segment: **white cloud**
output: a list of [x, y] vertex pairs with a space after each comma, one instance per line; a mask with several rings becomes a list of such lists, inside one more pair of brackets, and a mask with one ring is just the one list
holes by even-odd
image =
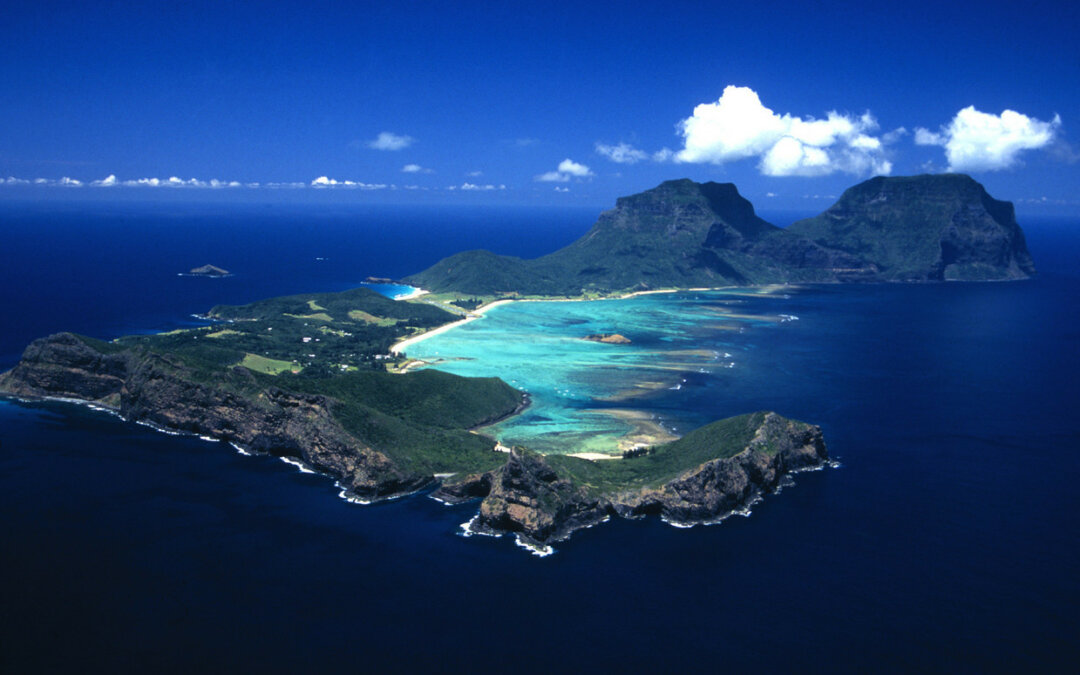
[[935, 133], [921, 127], [916, 129], [914, 139], [915, 143], [919, 145], [945, 145], [946, 139], [943, 134]]
[[482, 191], [505, 190], [507, 187], [503, 184], [496, 186], [491, 184], [479, 185], [466, 182], [467, 183], [462, 184], [459, 189], [467, 191]]
[[222, 189], [237, 188], [260, 189], [292, 189], [312, 187], [321, 188], [342, 188], [364, 190], [396, 189], [396, 185], [366, 183], [358, 181], [332, 179], [326, 176], [320, 176], [309, 183], [299, 182], [250, 182], [244, 183], [234, 180], [221, 180], [217, 179], [201, 180], [196, 178], [184, 179], [174, 176], [164, 179], [153, 177], [119, 180], [113, 173], [105, 178], [86, 182], [70, 177], [63, 177], [59, 179], [45, 178], [38, 178], [31, 180], [13, 177], [0, 178], [0, 185], [33, 185], [47, 187], [83, 187], [87, 185], [97, 187], [115, 187], [193, 189]]
[[317, 188], [342, 188], [368, 190], [379, 190], [388, 188], [393, 188], [396, 186], [384, 184], [371, 184], [349, 180], [345, 180], [341, 181], [324, 176], [321, 176], [311, 181], [310, 186]]
[[373, 149], [380, 150], [395, 151], [403, 149], [411, 145], [416, 140], [409, 136], [396, 134], [387, 130], [378, 134], [376, 138], [368, 143], [368, 147]]
[[902, 126], [884, 134], [881, 139], [882, 143], [889, 145], [896, 143], [899, 139], [908, 134], [908, 130]]
[[570, 192], [570, 188], [568, 187], [561, 187], [557, 186], [553, 189], [557, 192], [566, 193]]
[[652, 160], [660, 163], [672, 161], [676, 158], [677, 153], [666, 147], [652, 154]]
[[[763, 105], [757, 93], [747, 87], [727, 86], [717, 101], [696, 106], [691, 117], [683, 120], [677, 125], [684, 140], [684, 148], [673, 156], [678, 162], [719, 164], [755, 157], [759, 158], [759, 170], [764, 174], [774, 176], [819, 176], [841, 171], [854, 174], [889, 174], [893, 166], [885, 159], [883, 141], [871, 135], [879, 126], [869, 112], [857, 117], [829, 111], [824, 119], [794, 117], [787, 113], [779, 115]], [[668, 156], [661, 151], [655, 158], [661, 161]]]
[[596, 152], [614, 162], [624, 164], [632, 164], [649, 158], [649, 154], [630, 145], [624, 142], [614, 145], [610, 145], [597, 142], [595, 145]]
[[576, 177], [584, 177], [593, 175], [590, 169], [585, 165], [575, 162], [568, 158], [562, 161], [558, 166], [558, 171]]
[[574, 178], [586, 178], [594, 175], [592, 171], [586, 165], [575, 162], [568, 158], [560, 162], [556, 170], [547, 172], [536, 176], [535, 180], [541, 182], [567, 182]]
[[1048, 123], [1011, 110], [1005, 110], [999, 115], [984, 113], [969, 106], [958, 112], [951, 122], [937, 133], [921, 128], [916, 129], [915, 142], [920, 145], [935, 145], [944, 147], [949, 164], [948, 171], [989, 171], [1005, 169], [1015, 165], [1021, 151], [1044, 148], [1054, 143], [1061, 125], [1061, 117], [1057, 115]]
[[433, 169], [425, 168], [417, 164], [407, 164], [402, 168], [402, 172], [409, 173], [433, 173]]
[[471, 171], [466, 174], [466, 176], [471, 177], [479, 177], [483, 175], [483, 172], [478, 170], [474, 170], [476, 171]]

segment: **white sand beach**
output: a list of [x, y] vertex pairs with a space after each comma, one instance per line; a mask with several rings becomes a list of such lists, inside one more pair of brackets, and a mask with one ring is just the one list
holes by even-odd
[[482, 317], [484, 313], [495, 307], [509, 303], [514, 301], [509, 299], [498, 300], [478, 308], [469, 313], [465, 318], [410, 337], [395, 344], [390, 349], [391, 353], [398, 354], [403, 353], [411, 345]]

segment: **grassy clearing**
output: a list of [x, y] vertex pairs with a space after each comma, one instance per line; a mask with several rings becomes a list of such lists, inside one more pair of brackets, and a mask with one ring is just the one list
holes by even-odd
[[322, 312], [326, 310], [326, 308], [320, 305], [313, 299], [308, 299], [307, 303], [312, 312]]
[[306, 315], [291, 314], [287, 313], [283, 315], [293, 318], [300, 319], [322, 321], [330, 323], [334, 322], [334, 320], [330, 315], [324, 312], [315, 313]]
[[376, 316], [362, 310], [349, 310], [348, 317], [353, 320], [383, 327], [391, 326], [397, 323], [399, 319], [388, 318]]
[[206, 335], [207, 338], [219, 338], [224, 337], [230, 335], [238, 335], [242, 334], [238, 331], [230, 329], [224, 329]]
[[249, 353], [247, 353], [239, 365], [253, 371], [270, 375], [278, 375], [285, 372], [298, 373], [303, 369], [295, 362], [273, 359]]

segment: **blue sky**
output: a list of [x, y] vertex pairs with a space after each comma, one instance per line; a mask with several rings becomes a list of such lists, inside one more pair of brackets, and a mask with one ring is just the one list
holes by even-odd
[[76, 194], [99, 198], [327, 199], [372, 202], [610, 205], [616, 198], [676, 177], [733, 182], [760, 208], [824, 209], [844, 188], [877, 173], [901, 175], [957, 169], [974, 175], [995, 195], [1032, 211], [1080, 213], [1080, 11], [1070, 2], [728, 3], [713, 2], [611, 3], [315, 3], [10, 3], [1, 26], [0, 198], [58, 198]]

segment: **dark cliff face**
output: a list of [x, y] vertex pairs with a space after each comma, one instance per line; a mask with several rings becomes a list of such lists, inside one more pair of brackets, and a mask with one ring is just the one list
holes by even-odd
[[260, 387], [246, 369], [232, 367], [210, 381], [197, 380], [181, 363], [166, 356], [130, 350], [105, 355], [77, 336], [65, 333], [34, 341], [26, 350], [20, 363], [11, 371], [0, 376], [0, 389], [19, 396], [72, 398], [113, 407], [128, 420], [148, 422], [169, 429], [209, 436], [261, 452], [296, 457], [335, 477], [360, 498], [372, 499], [414, 490], [431, 481], [431, 477], [402, 471], [385, 455], [366, 446], [345, 432], [329, 413], [332, 402], [323, 396], [298, 394], [271, 387]]
[[489, 492], [481, 503], [478, 517], [474, 524], [475, 528], [523, 534], [532, 541], [540, 543], [564, 539], [574, 531], [600, 522], [611, 513], [611, 506], [603, 499], [588, 493], [586, 489], [561, 476], [538, 455], [515, 449], [510, 452], [507, 463], [493, 472]]
[[[569, 537], [574, 531], [601, 522], [614, 514], [632, 518], [656, 514], [674, 522], [686, 524], [714, 521], [745, 507], [759, 497], [776, 489], [781, 479], [792, 472], [820, 466], [829, 460], [820, 427], [790, 420], [773, 413], [763, 414], [746, 446], [733, 452], [718, 437], [712, 450], [716, 458], [698, 464], [657, 485], [635, 489], [611, 488], [591, 488], [555, 467], [542, 456], [514, 449], [504, 467], [443, 486], [434, 494], [437, 498], [454, 503], [482, 497], [478, 516], [469, 527], [480, 532], [513, 532], [522, 536], [530, 543], [543, 545]], [[625, 459], [608, 461], [634, 462], [638, 460]]]
[[907, 177], [875, 178], [848, 189], [835, 204], [819, 216], [793, 224], [788, 231], [802, 235], [825, 247], [844, 252], [875, 267], [882, 280], [916, 281], [1021, 279], [1033, 275], [1035, 270], [1011, 203], [992, 199], [981, 185], [966, 175], [949, 174]]

